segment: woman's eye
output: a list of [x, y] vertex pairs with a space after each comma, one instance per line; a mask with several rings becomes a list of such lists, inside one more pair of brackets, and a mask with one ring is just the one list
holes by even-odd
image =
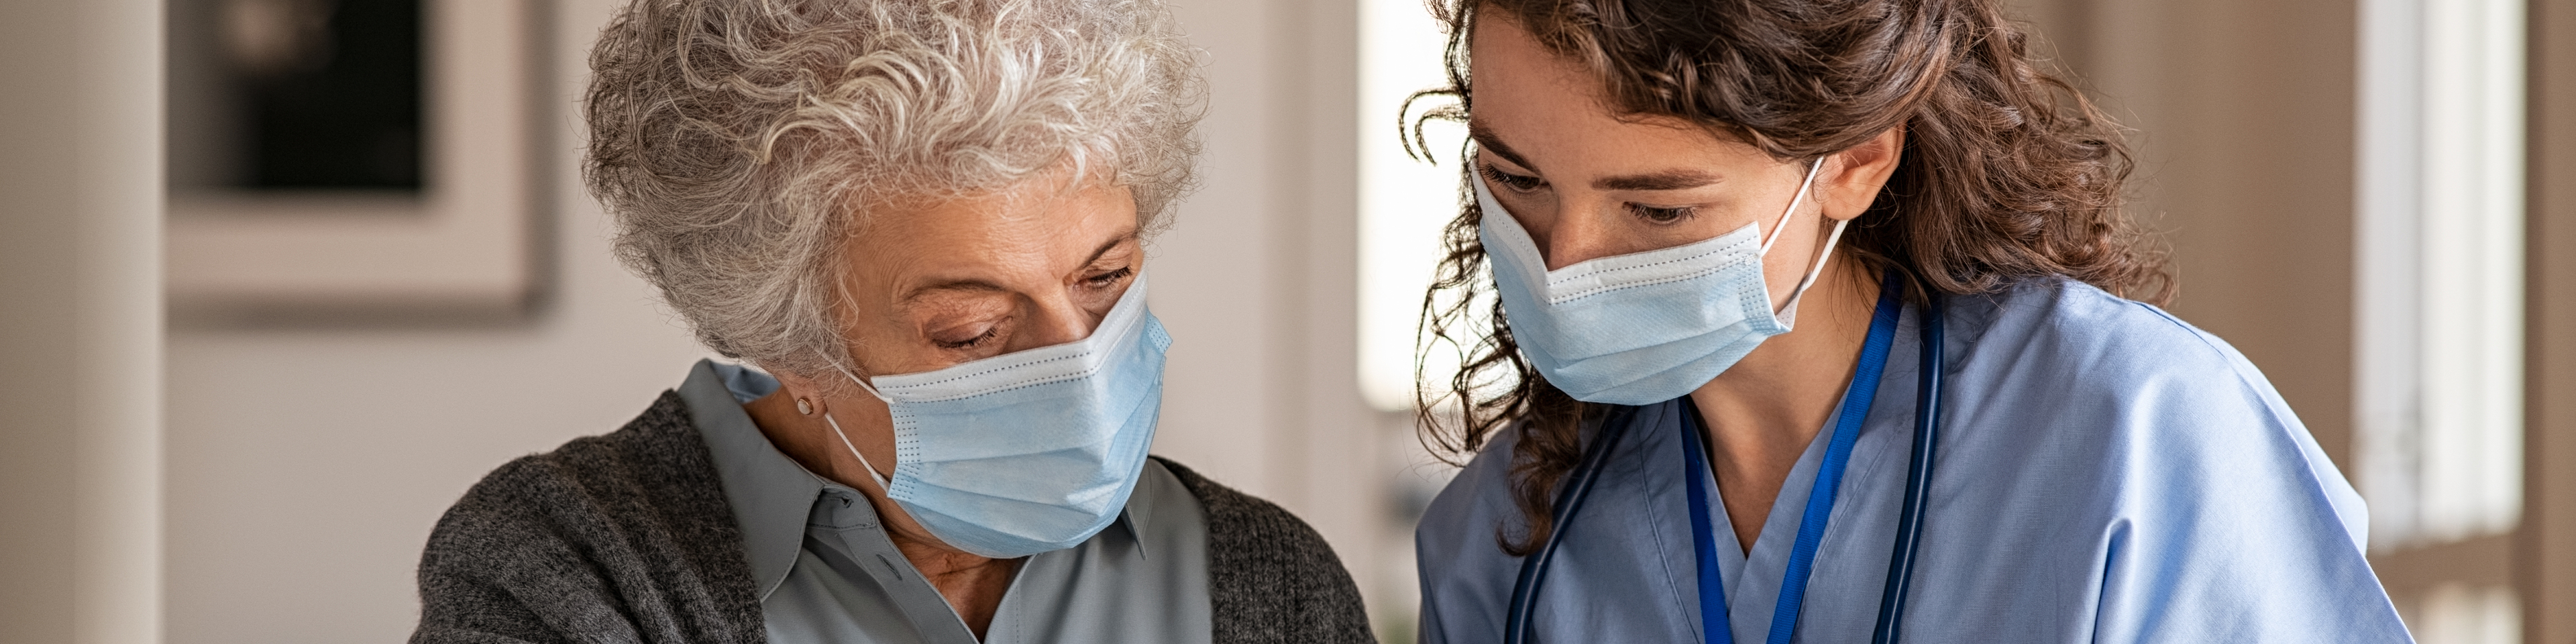
[[944, 349], [966, 349], [973, 348], [997, 336], [1001, 326], [997, 324], [989, 327], [979, 334], [962, 340], [949, 340], [936, 337], [932, 338], [934, 344]]
[[1097, 288], [1104, 288], [1114, 286], [1119, 282], [1133, 275], [1135, 271], [1132, 267], [1126, 267], [1084, 278], [1084, 284]]
[[1545, 182], [1537, 177], [1504, 172], [1489, 165], [1479, 164], [1479, 172], [1489, 180], [1515, 192], [1528, 192], [1536, 190], [1545, 186]]
[[1667, 224], [1686, 219], [1695, 215], [1695, 208], [1689, 207], [1661, 208], [1630, 203], [1625, 206], [1634, 215], [1655, 224]]

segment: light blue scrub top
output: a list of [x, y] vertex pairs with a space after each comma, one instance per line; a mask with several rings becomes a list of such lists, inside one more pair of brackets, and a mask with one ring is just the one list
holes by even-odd
[[[2079, 283], [2052, 279], [1993, 295], [1949, 299], [1941, 435], [1902, 632], [1908, 642], [2310, 642], [2346, 644], [2411, 641], [2364, 557], [2366, 514], [2362, 501], [2261, 374], [2233, 347], [2154, 308]], [[1532, 615], [1538, 642], [1703, 642], [1680, 429], [1683, 400], [1641, 408], [1564, 537]], [[1902, 501], [1915, 414], [1920, 336], [1915, 312], [1907, 311], [1852, 455], [1815, 562], [1794, 642], [1867, 643], [1875, 624]], [[1509, 429], [1496, 436], [1432, 503], [1415, 533], [1422, 587], [1421, 642], [1498, 643], [1521, 560], [1497, 547], [1496, 529], [1524, 530], [1506, 474], [1515, 440]], [[1764, 642], [1799, 519], [1830, 431], [1822, 431], [1795, 465], [1747, 557], [1714, 494], [1709, 499], [1734, 642]]]

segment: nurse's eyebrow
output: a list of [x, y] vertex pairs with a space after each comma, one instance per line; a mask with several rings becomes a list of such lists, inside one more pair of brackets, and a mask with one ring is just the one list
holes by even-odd
[[1507, 145], [1480, 121], [1471, 120], [1469, 126], [1469, 135], [1481, 148], [1533, 172], [1540, 172], [1539, 168]]
[[1668, 170], [1659, 172], [1599, 178], [1592, 183], [1596, 189], [1618, 191], [1650, 191], [1687, 189], [1701, 187], [1719, 182], [1722, 178], [1712, 173], [1693, 170]]
[[[1601, 190], [1634, 191], [1676, 190], [1701, 187], [1719, 182], [1722, 178], [1715, 174], [1703, 171], [1678, 169], [1651, 173], [1600, 178], [1593, 181], [1593, 188]], [[1481, 148], [1533, 172], [1541, 172], [1538, 167], [1506, 144], [1479, 121], [1470, 121], [1470, 136]]]

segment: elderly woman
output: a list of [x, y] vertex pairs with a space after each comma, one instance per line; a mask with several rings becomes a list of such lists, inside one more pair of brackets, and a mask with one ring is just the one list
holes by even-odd
[[587, 182], [617, 219], [620, 257], [654, 285], [707, 346], [754, 368], [702, 361], [625, 428], [501, 466], [441, 519], [420, 563], [423, 615], [414, 642], [1370, 642], [1355, 586], [1317, 533], [1281, 509], [1146, 454], [1157, 421], [1166, 333], [1147, 308], [1143, 244], [1190, 182], [1199, 87], [1193, 50], [1156, 0], [637, 0], [604, 31], [593, 55]]

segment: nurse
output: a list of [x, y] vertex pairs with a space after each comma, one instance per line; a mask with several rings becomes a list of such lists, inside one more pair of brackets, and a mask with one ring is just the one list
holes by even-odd
[[1434, 306], [1430, 328], [1477, 349], [1451, 392], [1425, 396], [1434, 443], [1474, 456], [1426, 512], [1417, 533], [1424, 642], [2409, 642], [2409, 637], [2366, 562], [2363, 502], [2262, 375], [2228, 344], [2154, 307], [2172, 291], [2161, 253], [2120, 209], [2127, 159], [2115, 125], [2027, 56], [2027, 33], [1988, 0], [1450, 0], [1451, 88], [1470, 127], [1473, 203], [1449, 226], [1447, 260], [1429, 302], [1498, 302]]

